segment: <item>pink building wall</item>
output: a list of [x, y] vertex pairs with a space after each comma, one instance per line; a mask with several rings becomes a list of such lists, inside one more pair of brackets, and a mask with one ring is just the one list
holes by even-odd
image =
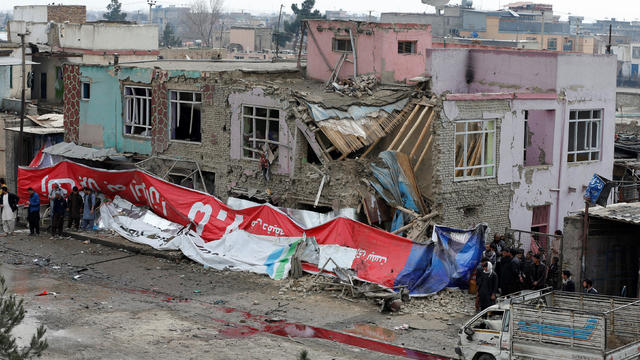
[[[386, 24], [344, 21], [309, 20], [309, 34], [307, 42], [307, 76], [313, 79], [323, 81], [328, 79], [343, 53], [333, 50], [333, 38], [349, 39], [349, 29], [351, 29], [356, 45], [357, 70], [358, 75], [375, 73], [377, 78], [385, 83], [400, 82], [405, 82], [409, 79], [424, 75], [426, 70], [426, 50], [432, 47], [431, 26], [418, 24]], [[354, 77], [353, 54], [349, 52], [339, 74], [339, 79]], [[398, 54], [398, 41], [416, 41], [416, 52], [412, 54]]]

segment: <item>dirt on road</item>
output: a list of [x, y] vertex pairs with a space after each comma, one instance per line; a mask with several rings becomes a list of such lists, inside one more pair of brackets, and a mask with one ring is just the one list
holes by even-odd
[[[39, 324], [45, 324], [50, 347], [43, 358], [51, 359], [295, 359], [306, 349], [309, 359], [393, 359], [393, 354], [416, 358], [427, 358], [404, 349], [417, 349], [453, 357], [458, 328], [472, 314], [473, 298], [460, 292], [453, 294], [412, 300], [399, 314], [381, 314], [376, 305], [366, 300], [349, 301], [337, 298], [335, 293], [320, 291], [306, 291], [308, 279], [275, 281], [265, 276], [241, 272], [211, 270], [189, 261], [174, 261], [136, 254], [68, 238], [30, 237], [20, 234], [0, 239], [0, 270], [6, 279], [11, 291], [24, 298], [27, 317], [15, 334], [25, 343]], [[35, 296], [46, 290], [50, 295]]]

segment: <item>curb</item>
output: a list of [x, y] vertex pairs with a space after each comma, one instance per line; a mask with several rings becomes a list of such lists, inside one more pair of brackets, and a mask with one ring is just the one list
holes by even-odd
[[[81, 241], [87, 241], [107, 247], [124, 250], [131, 253], [155, 257], [177, 262], [187, 259], [180, 251], [165, 251], [157, 250], [149, 246], [132, 243], [128, 244], [120, 242], [115, 242], [92, 235], [65, 231], [64, 230], [63, 235]], [[129, 240], [122, 238], [120, 238], [126, 242]]]

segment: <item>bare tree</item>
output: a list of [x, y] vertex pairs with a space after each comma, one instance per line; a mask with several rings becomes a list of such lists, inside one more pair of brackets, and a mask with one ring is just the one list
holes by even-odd
[[204, 46], [212, 46], [212, 42], [215, 28], [221, 17], [221, 11], [223, 4], [223, 0], [193, 0], [190, 6], [190, 10], [184, 14], [183, 21], [191, 36], [198, 37], [202, 41]]

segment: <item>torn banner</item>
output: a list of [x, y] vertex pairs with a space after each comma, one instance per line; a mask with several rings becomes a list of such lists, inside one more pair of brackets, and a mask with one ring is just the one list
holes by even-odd
[[185, 229], [181, 226], [160, 217], [148, 210], [137, 207], [117, 195], [112, 202], [104, 203], [100, 209], [99, 228], [112, 230], [130, 241], [147, 245], [159, 250], [180, 250], [189, 258], [199, 263], [219, 270], [227, 269], [265, 274], [276, 280], [286, 278], [291, 267], [291, 260], [299, 244], [308, 240], [303, 237], [273, 237], [253, 235], [241, 230], [226, 235], [217, 241], [211, 242], [206, 242], [194, 232]]
[[[103, 193], [108, 198], [119, 196], [137, 206], [148, 206], [156, 215], [182, 226], [192, 224], [197, 234], [207, 246], [214, 246], [217, 241], [227, 239], [227, 235], [239, 232], [233, 236], [249, 238], [254, 235], [272, 237], [313, 237], [319, 245], [336, 245], [351, 249], [351, 268], [355, 270], [359, 279], [391, 288], [397, 284], [399, 275], [405, 274], [402, 284], [408, 285], [417, 296], [423, 288], [412, 282], [424, 279], [428, 270], [423, 264], [416, 262], [427, 246], [364, 224], [356, 221], [340, 217], [314, 227], [303, 228], [281, 211], [270, 205], [262, 205], [239, 210], [235, 210], [209, 194], [176, 185], [139, 170], [106, 170], [93, 168], [68, 161], [64, 161], [51, 167], [40, 169], [24, 167], [19, 168], [18, 193], [22, 199], [28, 199], [27, 188], [32, 187], [38, 192], [44, 204], [48, 201], [47, 196], [55, 182], [70, 192], [73, 186], [88, 187]], [[195, 244], [196, 240], [179, 245], [182, 251]]]

